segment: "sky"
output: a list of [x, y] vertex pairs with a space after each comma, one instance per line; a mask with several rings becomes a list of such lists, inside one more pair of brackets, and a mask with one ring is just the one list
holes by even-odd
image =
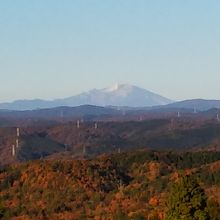
[[195, 98], [220, 99], [220, 0], [98, 0], [1, 0], [0, 6], [0, 102], [10, 101], [18, 99], [32, 99], [36, 98], [51, 99], [71, 96], [90, 89], [107, 87], [117, 82], [136, 85], [174, 100], [179, 100]]

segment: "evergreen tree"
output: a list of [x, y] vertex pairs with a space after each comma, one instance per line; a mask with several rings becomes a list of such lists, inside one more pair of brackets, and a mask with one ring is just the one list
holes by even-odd
[[0, 199], [0, 219], [3, 218], [5, 211], [5, 209], [2, 203], [1, 198]]
[[170, 194], [167, 205], [168, 205], [168, 211], [166, 216], [166, 220], [209, 220], [210, 218], [208, 214], [207, 207], [207, 199], [204, 191], [196, 181], [192, 177], [188, 176], [183, 176], [179, 181], [178, 183], [177, 183], [172, 186]]

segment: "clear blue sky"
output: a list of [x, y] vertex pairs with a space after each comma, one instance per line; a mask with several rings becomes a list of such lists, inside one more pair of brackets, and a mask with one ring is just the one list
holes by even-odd
[[1, 78], [0, 93], [0, 102], [26, 98], [42, 98], [49, 99], [70, 96], [92, 88], [100, 88], [108, 86], [116, 82], [134, 84], [176, 100], [192, 98], [207, 98], [220, 99], [220, 0], [215, 0], [1, 0], [0, 5], [0, 74]]

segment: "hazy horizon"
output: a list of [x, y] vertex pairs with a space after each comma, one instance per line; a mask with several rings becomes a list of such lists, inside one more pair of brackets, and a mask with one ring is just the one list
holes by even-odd
[[139, 0], [135, 2], [131, 0], [103, 1], [99, 0], [89, 1], [78, 0], [65, 2], [48, 0], [31, 1], [23, 0], [14, 0], [13, 4], [9, 1], [0, 2], [0, 73], [1, 77], [0, 102], [9, 102], [20, 99], [41, 99], [52, 100], [58, 98], [69, 97], [94, 88], [100, 89], [110, 86], [116, 82], [135, 85], [174, 100], [181, 100], [197, 98], [210, 99], [220, 99], [219, 88], [220, 75], [219, 68], [220, 46], [219, 42], [220, 36], [220, 2], [216, 0], [209, 2], [203, 0], [187, 1], [149, 1]]
[[[111, 85], [105, 87], [97, 88], [91, 88], [87, 90], [82, 91], [75, 94], [71, 94], [66, 96], [61, 97], [47, 98], [35, 97], [31, 98], [19, 98], [12, 100], [14, 99], [4, 101], [1, 103], [11, 103], [16, 101], [31, 100], [38, 100], [53, 101], [57, 99], [63, 99], [68, 98], [74, 96], [81, 95], [79, 94], [90, 92], [95, 89], [100, 90], [107, 89], [115, 85], [115, 84], [122, 85], [131, 85], [139, 88], [144, 89], [148, 91], [156, 94], [159, 95], [163, 96], [165, 98], [169, 99], [174, 102], [189, 100], [194, 99], [205, 99], [201, 97], [194, 98], [180, 99], [179, 100], [175, 99], [170, 99], [170, 97], [166, 97], [162, 95], [164, 94], [160, 94], [154, 91], [150, 90], [149, 90], [146, 88], [141, 87], [137, 85], [133, 85], [128, 83], [118, 83], [118, 82]], [[217, 100], [219, 99], [215, 99], [207, 98], [207, 100]]]

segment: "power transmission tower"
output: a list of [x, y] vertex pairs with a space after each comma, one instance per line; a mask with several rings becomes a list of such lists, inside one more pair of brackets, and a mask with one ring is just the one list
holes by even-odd
[[14, 158], [16, 153], [15, 149], [15, 145], [12, 145], [12, 155]]
[[16, 140], [16, 148], [19, 148], [19, 142], [20, 132], [20, 128], [17, 128], [16, 131], [16, 137], [17, 135]]
[[195, 106], [194, 108], [194, 114], [198, 113], [197, 112], [197, 110]]
[[80, 126], [80, 122], [81, 121], [77, 120], [77, 127], [79, 130]]
[[17, 137], [20, 137], [20, 128], [17, 128]]
[[96, 122], [95, 124], [95, 129], [99, 128], [98, 127], [98, 124]]
[[216, 117], [218, 122], [220, 122], [219, 114], [218, 113]]

